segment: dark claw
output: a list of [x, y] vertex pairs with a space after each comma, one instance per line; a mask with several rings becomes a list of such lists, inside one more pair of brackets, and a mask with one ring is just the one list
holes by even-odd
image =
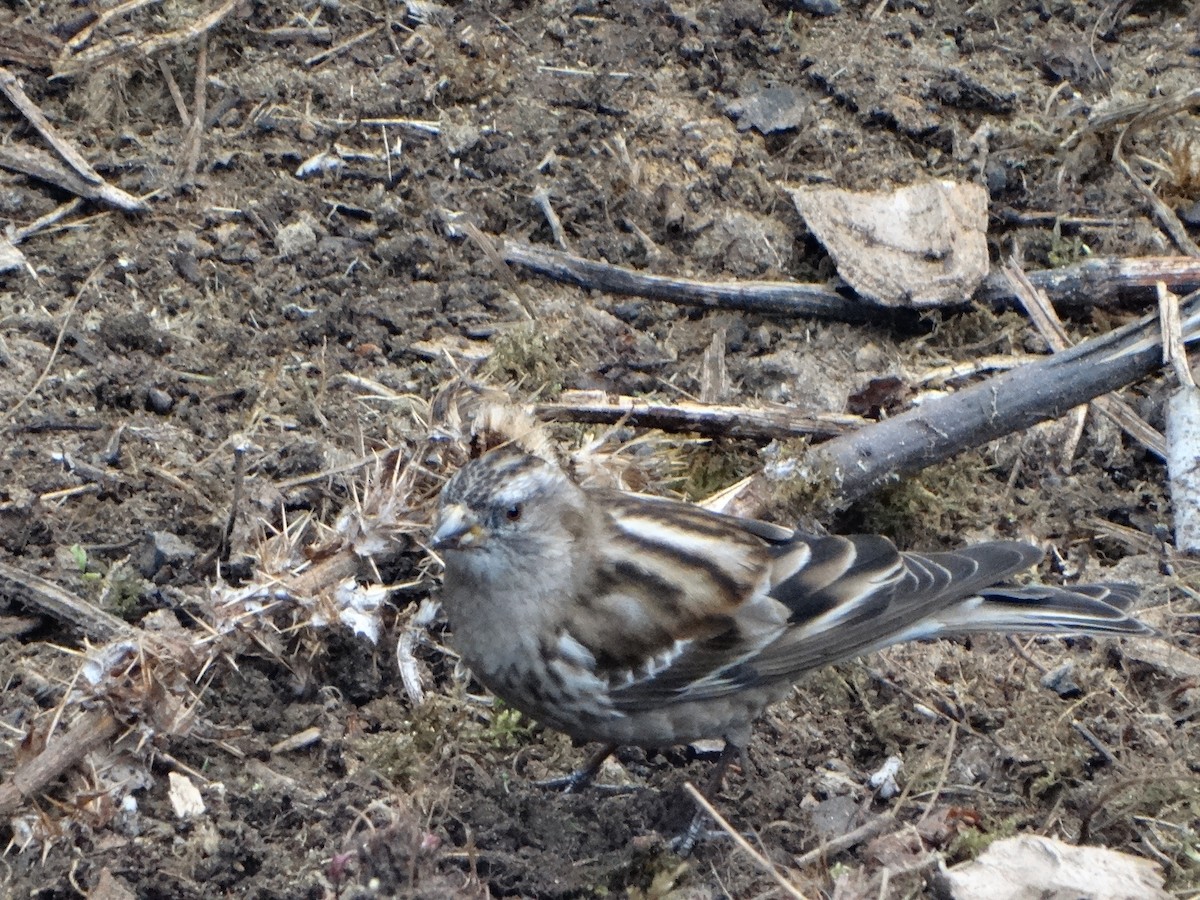
[[552, 790], [559, 790], [567, 794], [576, 793], [586, 788], [602, 794], [613, 795], [632, 793], [643, 790], [644, 787], [633, 785], [597, 784], [591, 783], [595, 775], [584, 768], [565, 776], [532, 782], [537, 787]]
[[[707, 815], [700, 810], [694, 817], [686, 830], [669, 841], [668, 846], [671, 852], [682, 858], [688, 857], [699, 843], [709, 841], [730, 839], [731, 835], [726, 831], [719, 829], [706, 829]], [[752, 840], [753, 835], [742, 835]]]
[[[602, 747], [579, 769], [566, 776], [562, 777], [535, 782], [537, 786], [550, 789], [561, 790], [565, 793], [574, 793], [592, 784], [596, 775], [606, 759], [614, 753], [617, 748], [617, 744], [609, 744]], [[623, 793], [627, 790], [615, 785], [595, 785], [597, 790], [610, 793]]]

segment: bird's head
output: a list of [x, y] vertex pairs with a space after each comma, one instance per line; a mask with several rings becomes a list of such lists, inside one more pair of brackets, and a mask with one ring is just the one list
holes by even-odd
[[430, 546], [451, 561], [479, 564], [486, 558], [517, 557], [535, 564], [554, 544], [569, 543], [578, 535], [586, 502], [581, 490], [555, 464], [506, 446], [467, 463], [447, 482], [440, 497]]

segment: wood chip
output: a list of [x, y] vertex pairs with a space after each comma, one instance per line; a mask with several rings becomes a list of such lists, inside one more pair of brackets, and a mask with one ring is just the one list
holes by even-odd
[[168, 776], [169, 780], [168, 796], [176, 816], [182, 820], [195, 818], [201, 815], [207, 810], [199, 790], [188, 777], [172, 771]]
[[1136, 897], [1145, 900], [1168, 900], [1172, 896], [1163, 889], [1163, 877], [1158, 865], [1146, 859], [1098, 847], [1073, 846], [1051, 838], [1039, 836], [1020, 836], [996, 841], [976, 860], [954, 867], [945, 874], [946, 895], [957, 900], [988, 897], [992, 900], [1040, 900], [1044, 898], [1086, 897], [1090, 900], [1125, 900]]
[[799, 213], [836, 262], [839, 274], [857, 293], [886, 306], [926, 308], [961, 303], [970, 297], [988, 274], [987, 227], [987, 193], [980, 185], [933, 181], [888, 192], [859, 192], [827, 187], [789, 189]]

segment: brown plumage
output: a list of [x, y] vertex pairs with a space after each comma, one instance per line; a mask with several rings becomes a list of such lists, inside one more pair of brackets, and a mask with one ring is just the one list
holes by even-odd
[[619, 492], [579, 488], [554, 464], [504, 448], [465, 465], [447, 484], [441, 497], [432, 544], [445, 558], [443, 602], [458, 650], [480, 680], [514, 707], [579, 739], [654, 747], [715, 737], [745, 747], [753, 719], [807, 671], [907, 640], [980, 632], [1025, 632], [1139, 634], [1150, 630], [1127, 612], [1138, 592], [1132, 585], [997, 586], [1040, 560], [1041, 551], [1022, 542], [998, 541], [941, 553], [902, 553], [882, 536], [817, 536], [714, 513], [687, 504]]

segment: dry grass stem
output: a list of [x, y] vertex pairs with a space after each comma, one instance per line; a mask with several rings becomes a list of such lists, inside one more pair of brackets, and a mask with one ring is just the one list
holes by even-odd
[[[1062, 352], [1072, 345], [1063, 325], [1044, 291], [1035, 287], [1014, 258], [1003, 270], [1009, 280], [1014, 292], [1041, 335], [1054, 352]], [[1166, 441], [1163, 435], [1146, 422], [1124, 401], [1113, 394], [1094, 398], [1093, 403], [1100, 412], [1161, 458], [1166, 456]], [[1083, 427], [1083, 414], [1077, 410], [1072, 413], [1075, 417], [1075, 437], [1069, 444], [1071, 452], [1063, 454], [1063, 468], [1067, 469]]]
[[770, 876], [784, 893], [795, 900], [805, 900], [805, 896], [779, 872], [777, 868], [758, 851], [738, 832], [729, 823], [691, 782], [685, 782], [684, 788], [698, 805], [714, 820], [755, 863], [764, 873]]
[[[55, 63], [55, 77], [71, 77], [87, 71], [93, 71], [114, 58], [136, 52], [145, 57], [151, 57], [162, 50], [182, 45], [210, 31], [227, 18], [237, 7], [242, 0], [226, 0], [207, 14], [174, 31], [137, 40], [124, 37], [98, 41], [90, 47], [77, 49], [69, 55], [65, 54]], [[124, 5], [130, 11], [144, 5], [140, 0], [133, 0]]]

